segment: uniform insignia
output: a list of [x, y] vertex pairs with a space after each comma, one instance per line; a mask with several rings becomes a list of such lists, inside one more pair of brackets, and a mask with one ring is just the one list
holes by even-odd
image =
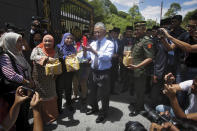
[[152, 47], [152, 43], [149, 43], [147, 47], [149, 48], [147, 49], [151, 49]]

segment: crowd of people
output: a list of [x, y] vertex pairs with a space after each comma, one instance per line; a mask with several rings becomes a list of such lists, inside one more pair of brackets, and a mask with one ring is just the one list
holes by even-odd
[[[105, 25], [101, 21], [94, 25], [93, 35], [89, 29], [83, 30], [80, 38], [76, 38], [72, 32], [64, 32], [61, 40], [59, 44], [56, 43], [52, 34], [48, 33], [46, 29], [41, 29], [39, 20], [33, 20], [30, 32], [29, 39], [16, 30], [12, 29], [0, 29], [0, 49], [1, 47], [0, 62], [1, 83], [0, 92], [0, 130], [14, 130], [23, 131], [32, 130], [32, 128], [29, 124], [29, 109], [33, 109], [34, 124], [33, 131], [43, 131], [43, 126], [51, 123], [56, 120], [63, 111], [63, 106], [70, 112], [74, 111], [73, 103], [76, 99], [80, 99], [81, 105], [80, 112], [84, 112], [88, 115], [97, 114], [96, 123], [100, 123], [104, 121], [108, 115], [110, 99], [110, 95], [124, 95], [123, 92], [128, 91], [130, 95], [135, 96], [130, 102], [130, 107], [131, 113], [128, 115], [132, 117], [140, 114], [144, 114], [144, 103], [148, 104], [159, 113], [164, 113], [178, 119], [188, 119], [193, 121], [193, 127], [188, 126], [188, 128], [196, 129], [197, 113], [197, 65], [195, 61], [197, 54], [197, 14], [195, 13], [189, 19], [186, 30], [181, 27], [182, 15], [176, 15], [171, 18], [162, 19], [159, 26], [153, 26], [152, 29], [146, 29], [146, 21], [135, 22], [133, 27], [128, 25], [125, 31], [120, 37], [120, 28], [115, 27], [107, 32]], [[173, 131], [181, 130], [186, 127], [177, 126], [169, 122], [159, 125], [153, 122], [150, 128], [152, 130], [168, 129]], [[57, 75], [56, 74], [46, 75], [46, 67], [48, 63], [52, 64], [58, 61], [61, 63], [61, 73]], [[129, 54], [132, 59], [128, 66], [123, 63], [123, 58]], [[72, 63], [68, 64], [68, 59], [76, 59], [77, 63]], [[71, 70], [72, 64], [80, 66]], [[127, 131], [132, 130], [127, 123]], [[101, 106], [100, 108], [97, 101], [101, 101]], [[65, 104], [61, 101], [65, 98]], [[115, 89], [118, 87], [120, 92]], [[148, 97], [149, 101], [144, 100]]]

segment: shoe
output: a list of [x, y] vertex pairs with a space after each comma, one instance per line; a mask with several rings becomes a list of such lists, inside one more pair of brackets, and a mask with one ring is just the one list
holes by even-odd
[[104, 121], [105, 120], [105, 116], [103, 115], [99, 115], [96, 120], [96, 123], [100, 123]]
[[129, 115], [131, 117], [136, 116], [140, 113], [136, 110], [134, 110], [130, 112]]
[[97, 109], [87, 109], [86, 115], [89, 115], [94, 114], [100, 111]]

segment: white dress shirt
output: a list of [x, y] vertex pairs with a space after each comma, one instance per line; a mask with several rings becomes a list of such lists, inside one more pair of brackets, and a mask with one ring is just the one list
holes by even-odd
[[[112, 43], [109, 39], [108, 41], [105, 37], [99, 42], [101, 42], [100, 45], [100, 49], [97, 51], [98, 55], [98, 70], [103, 70], [110, 69], [112, 65], [111, 63], [111, 59], [114, 51], [114, 46], [113, 41]], [[91, 68], [94, 69], [94, 64], [95, 54], [91, 52], [88, 51], [87, 53], [87, 57], [91, 59], [92, 63], [91, 64]], [[97, 41], [93, 41], [90, 45], [95, 51], [97, 47], [98, 40]]]

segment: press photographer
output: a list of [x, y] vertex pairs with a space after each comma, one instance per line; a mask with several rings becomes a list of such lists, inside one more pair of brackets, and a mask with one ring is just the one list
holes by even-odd
[[[2, 115], [6, 116], [3, 118], [1, 115], [0, 119], [3, 119], [3, 121], [0, 121], [0, 131], [7, 131], [11, 129], [14, 129], [14, 125], [16, 121], [19, 114], [20, 109], [23, 103], [28, 99], [30, 99], [29, 95], [25, 93], [27, 88], [23, 88], [21, 85], [20, 87], [18, 87], [16, 91], [14, 104], [12, 106], [9, 111]], [[38, 92], [34, 92], [31, 99], [30, 106], [32, 108], [33, 112], [34, 120], [34, 124], [33, 131], [43, 131], [43, 124], [41, 115], [40, 106], [40, 100], [41, 102]], [[2, 103], [2, 98], [0, 95], [0, 107], [3, 108], [1, 107]], [[7, 115], [7, 116], [4, 115], [8, 114]]]
[[[182, 82], [178, 84], [165, 84], [164, 87], [163, 93], [168, 96], [169, 99], [171, 104], [171, 107], [163, 105], [160, 105], [156, 107], [156, 109], [158, 112], [162, 112], [169, 111], [171, 115], [171, 116], [175, 116], [178, 118], [182, 118], [191, 119], [197, 121], [197, 78], [196, 76], [193, 80], [189, 80]], [[189, 104], [186, 110], [184, 111], [181, 109], [176, 96], [176, 92], [181, 90], [186, 91], [188, 92]], [[176, 80], [175, 79], [172, 73], [170, 73], [165, 76], [165, 81], [174, 80]]]

